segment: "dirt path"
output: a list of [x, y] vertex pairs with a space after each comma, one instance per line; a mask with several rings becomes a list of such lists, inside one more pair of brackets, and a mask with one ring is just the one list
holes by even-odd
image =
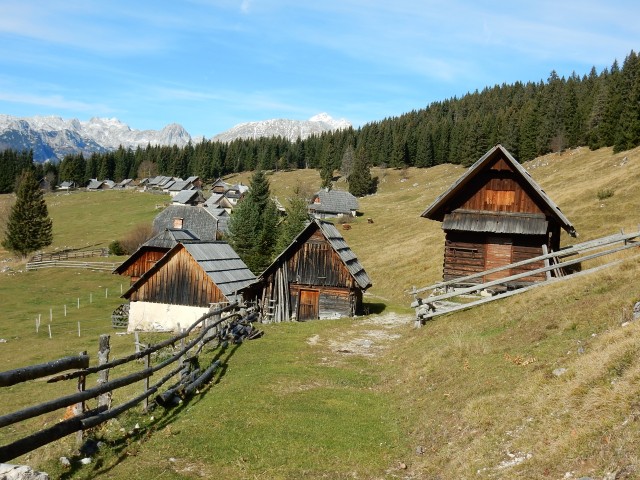
[[375, 357], [391, 346], [392, 342], [408, 332], [414, 320], [413, 315], [390, 312], [380, 315], [369, 316], [354, 324], [347, 330], [342, 331], [335, 338], [321, 338], [320, 335], [315, 335], [307, 339], [307, 343], [311, 345], [325, 345], [332, 351], [341, 355], [357, 355], [369, 357]]

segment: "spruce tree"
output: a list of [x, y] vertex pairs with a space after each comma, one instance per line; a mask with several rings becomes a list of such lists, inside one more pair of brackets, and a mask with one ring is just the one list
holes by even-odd
[[20, 254], [24, 259], [28, 254], [51, 244], [53, 239], [52, 232], [52, 222], [48, 215], [47, 207], [42, 192], [32, 170], [26, 170], [20, 175], [16, 202], [12, 208], [2, 246], [8, 250]]
[[348, 179], [349, 187], [349, 192], [354, 196], [358, 197], [374, 193], [377, 189], [378, 177], [373, 178], [371, 177], [369, 161], [363, 149], [359, 148], [356, 154], [352, 171]]
[[302, 231], [309, 221], [308, 206], [306, 200], [299, 195], [289, 199], [289, 206], [286, 210], [287, 215], [281, 225], [280, 232], [276, 246], [276, 255], [282, 253], [296, 237]]
[[247, 195], [236, 207], [233, 211], [229, 223], [229, 231], [228, 240], [230, 244], [253, 273], [258, 274], [268, 266], [273, 259], [278, 232], [278, 213], [275, 204], [270, 197], [269, 183], [263, 171], [257, 170], [252, 177]]

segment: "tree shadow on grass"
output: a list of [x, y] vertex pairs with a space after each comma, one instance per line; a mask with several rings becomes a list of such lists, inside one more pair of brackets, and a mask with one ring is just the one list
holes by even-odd
[[362, 313], [365, 315], [376, 314], [380, 314], [384, 312], [387, 306], [387, 305], [383, 303], [373, 302], [364, 302], [362, 306]]

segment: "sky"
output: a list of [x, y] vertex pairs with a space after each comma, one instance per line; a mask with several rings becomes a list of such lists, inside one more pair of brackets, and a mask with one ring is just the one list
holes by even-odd
[[193, 136], [211, 137], [240, 123], [278, 118], [305, 120], [321, 112], [350, 121], [355, 127], [427, 107], [430, 103], [456, 97], [494, 85], [545, 81], [554, 70], [561, 76], [588, 74], [593, 66], [600, 72], [640, 48], [640, 3], [636, 0], [546, 0], [526, 1], [453, 0], [229, 0], [0, 0], [0, 113], [20, 117], [47, 115], [86, 121], [93, 117], [117, 118], [137, 130], [158, 129], [177, 122]]

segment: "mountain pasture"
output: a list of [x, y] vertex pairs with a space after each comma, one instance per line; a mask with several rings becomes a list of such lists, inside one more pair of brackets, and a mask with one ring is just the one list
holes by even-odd
[[[73, 451], [72, 438], [41, 449], [22, 460], [48, 472], [55, 478], [244, 478], [261, 479], [328, 478], [334, 479], [427, 478], [637, 478], [640, 474], [639, 321], [633, 321], [632, 307], [640, 298], [637, 279], [640, 267], [636, 248], [616, 267], [427, 322], [421, 329], [413, 329], [410, 288], [436, 283], [441, 278], [444, 235], [439, 224], [419, 217], [421, 212], [465, 171], [461, 166], [442, 165], [429, 169], [374, 169], [380, 180], [378, 193], [359, 200], [362, 214], [341, 231], [374, 283], [363, 299], [371, 314], [353, 319], [263, 325], [264, 337], [228, 350], [222, 374], [195, 399], [171, 411], [154, 410], [150, 415], [128, 414], [94, 432], [105, 443], [89, 465], [81, 466], [77, 455], [66, 472], [56, 459]], [[48, 338], [34, 333], [34, 316], [90, 292], [118, 291], [123, 279], [106, 273], [46, 270], [25, 273], [20, 264], [4, 261], [11, 268], [0, 275], [2, 306], [0, 357], [4, 370], [87, 350], [95, 356], [98, 333], [112, 333], [109, 314], [119, 302], [115, 295], [90, 308], [77, 310], [91, 335]], [[614, 154], [609, 148], [593, 151], [583, 148], [538, 158], [523, 165], [578, 229], [578, 240], [562, 234], [565, 245], [638, 228], [640, 205], [640, 149]], [[142, 222], [151, 222], [162, 197], [131, 192], [98, 192], [47, 196], [56, 248], [82, 247], [114, 241]], [[287, 195], [318, 190], [320, 179], [317, 170], [270, 173], [271, 191], [286, 205]], [[132, 348], [131, 336], [114, 336], [116, 356]], [[3, 412], [16, 408], [22, 395], [14, 396]], [[248, 181], [248, 174], [232, 176], [230, 182]], [[339, 179], [334, 188], [347, 188]]]

